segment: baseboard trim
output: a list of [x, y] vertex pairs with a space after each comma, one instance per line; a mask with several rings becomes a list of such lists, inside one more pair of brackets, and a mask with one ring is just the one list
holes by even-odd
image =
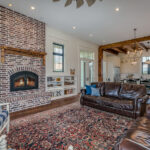
[[74, 96], [60, 99], [54, 100], [49, 104], [41, 106], [40, 106], [33, 108], [28, 109], [16, 112], [10, 113], [10, 119], [12, 120], [22, 117], [26, 116], [40, 112], [51, 109], [58, 107], [62, 107], [61, 106], [70, 104], [75, 102], [79, 100], [79, 95]]

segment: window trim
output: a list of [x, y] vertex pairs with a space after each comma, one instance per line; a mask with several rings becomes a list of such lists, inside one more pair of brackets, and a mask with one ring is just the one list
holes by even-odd
[[142, 58], [142, 75], [150, 75], [149, 67], [149, 63], [148, 66], [148, 71], [147, 72], [149, 73], [145, 74], [143, 72], [144, 71], [143, 68], [144, 62], [143, 61], [143, 57], [149, 57], [150, 59], [150, 56], [143, 56]]
[[[53, 45], [53, 72], [64, 72], [64, 45], [60, 44], [54, 42]], [[54, 68], [54, 56], [62, 56], [62, 71], [55, 71]], [[54, 45], [61, 46], [62, 48], [62, 54], [54, 52]]]

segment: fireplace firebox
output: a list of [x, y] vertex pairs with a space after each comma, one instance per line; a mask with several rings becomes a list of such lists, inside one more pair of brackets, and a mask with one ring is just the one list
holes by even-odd
[[14, 91], [27, 90], [34, 89], [38, 89], [38, 75], [32, 72], [28, 71], [20, 71], [22, 72], [18, 72], [10, 76], [10, 91]]

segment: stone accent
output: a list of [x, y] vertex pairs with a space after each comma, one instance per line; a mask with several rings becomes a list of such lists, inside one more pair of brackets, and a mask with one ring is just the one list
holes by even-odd
[[[10, 54], [6, 54], [5, 56], [5, 60], [4, 64], [0, 64], [0, 102], [6, 102], [10, 103], [10, 112], [20, 111], [21, 110], [47, 104], [50, 103], [51, 93], [49, 93], [45, 92], [45, 66], [43, 66], [43, 60], [40, 58], [24, 56]], [[44, 23], [11, 10], [0, 6], [0, 33], [1, 31], [0, 45], [3, 45], [11, 47], [24, 49], [29, 50], [27, 49], [38, 51], [45, 51], [45, 25]], [[39, 76], [39, 89], [36, 89], [21, 91], [10, 92], [10, 75], [22, 71], [31, 71], [35, 73]]]

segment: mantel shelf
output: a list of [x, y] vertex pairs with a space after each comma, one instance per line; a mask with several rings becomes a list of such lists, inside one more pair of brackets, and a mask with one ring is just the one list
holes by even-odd
[[5, 61], [5, 54], [11, 54], [25, 56], [34, 57], [38, 57], [43, 59], [43, 65], [45, 65], [45, 59], [46, 53], [45, 52], [41, 52], [30, 50], [28, 50], [16, 48], [4, 46], [2, 46], [0, 47], [1, 51], [1, 63], [4, 63]]

